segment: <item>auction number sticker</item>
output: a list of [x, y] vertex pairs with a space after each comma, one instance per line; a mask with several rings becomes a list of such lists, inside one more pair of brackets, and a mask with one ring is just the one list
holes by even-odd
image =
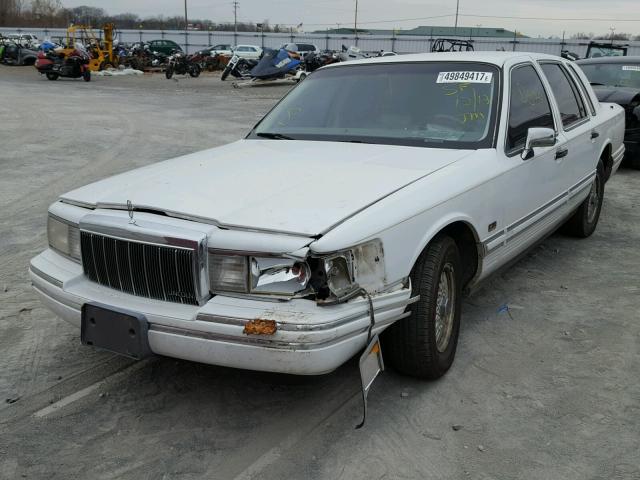
[[454, 72], [439, 72], [436, 83], [440, 84], [443, 83], [491, 83], [493, 72], [469, 71], [456, 71]]
[[635, 71], [640, 72], [640, 66], [624, 66], [623, 65], [622, 70], [627, 71]]

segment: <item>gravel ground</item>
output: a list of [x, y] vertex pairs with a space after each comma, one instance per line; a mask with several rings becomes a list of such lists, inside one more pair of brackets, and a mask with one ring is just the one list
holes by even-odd
[[[30, 287], [27, 272], [28, 260], [46, 247], [46, 208], [60, 193], [121, 171], [237, 140], [287, 91], [287, 86], [237, 90], [213, 76], [167, 80], [160, 76], [96, 78], [90, 83], [68, 80], [48, 82], [31, 68], [0, 67], [0, 263], [0, 478], [95, 479], [301, 479], [546, 479], [640, 479], [640, 275], [640, 171], [623, 170], [608, 183], [600, 226], [592, 237], [582, 241], [555, 234], [500, 276], [495, 276], [465, 302], [458, 357], [452, 369], [442, 380], [426, 384], [387, 370], [376, 383], [370, 397], [370, 417], [364, 430], [353, 430], [361, 414], [357, 362], [352, 360], [332, 374], [319, 377], [296, 377], [234, 370], [157, 357], [137, 363], [80, 346], [79, 332], [41, 307]], [[66, 405], [56, 409], [49, 406], [63, 398]]]

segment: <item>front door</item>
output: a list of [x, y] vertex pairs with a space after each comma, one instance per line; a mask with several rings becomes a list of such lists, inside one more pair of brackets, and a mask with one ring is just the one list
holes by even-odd
[[518, 255], [548, 232], [565, 214], [567, 186], [565, 182], [562, 163], [557, 158], [557, 146], [535, 148], [532, 155], [523, 160], [522, 156], [529, 128], [535, 127], [548, 128], [558, 132], [557, 123], [553, 112], [552, 105], [539, 73], [532, 63], [526, 62], [515, 65], [507, 71], [507, 81], [510, 93], [505, 146], [497, 146], [504, 149], [505, 171], [496, 186], [503, 191], [504, 205], [504, 222], [501, 230], [494, 235], [493, 242], [488, 245], [489, 254], [495, 250], [492, 262], [501, 264]]

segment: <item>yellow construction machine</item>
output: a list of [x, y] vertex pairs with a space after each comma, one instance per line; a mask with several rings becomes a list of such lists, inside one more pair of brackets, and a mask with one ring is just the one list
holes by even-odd
[[92, 57], [89, 64], [91, 71], [98, 71], [113, 67], [117, 67], [118, 58], [113, 51], [113, 33], [115, 29], [115, 25], [111, 23], [103, 25], [102, 30], [103, 34], [101, 39], [98, 38], [91, 26], [81, 25], [72, 25], [67, 28], [66, 47], [62, 52], [66, 55], [70, 54], [75, 48], [75, 43], [78, 41], [85, 45]]

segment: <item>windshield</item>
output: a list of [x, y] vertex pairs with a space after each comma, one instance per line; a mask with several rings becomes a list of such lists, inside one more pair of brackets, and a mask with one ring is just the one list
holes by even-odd
[[625, 87], [640, 88], [640, 63], [630, 63], [612, 63], [584, 64], [580, 65], [589, 80], [593, 84], [598, 84], [610, 86], [620, 86]]
[[264, 138], [339, 141], [447, 148], [487, 148], [492, 147], [498, 94], [499, 72], [496, 66], [469, 62], [429, 62], [425, 63], [402, 63], [354, 65], [323, 69], [313, 73], [288, 94], [255, 128], [247, 138]]
[[624, 56], [626, 52], [626, 48], [622, 47], [608, 46], [592, 46], [589, 51], [588, 58], [593, 58], [613, 56]]

